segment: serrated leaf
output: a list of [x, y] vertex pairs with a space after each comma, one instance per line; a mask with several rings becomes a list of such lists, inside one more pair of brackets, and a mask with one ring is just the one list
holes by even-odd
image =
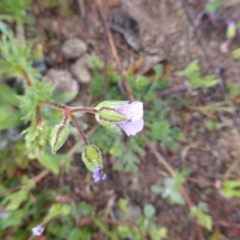
[[19, 102], [15, 95], [16, 94], [14, 90], [5, 84], [0, 84], [0, 100], [1, 104], [3, 102], [12, 106], [19, 106]]

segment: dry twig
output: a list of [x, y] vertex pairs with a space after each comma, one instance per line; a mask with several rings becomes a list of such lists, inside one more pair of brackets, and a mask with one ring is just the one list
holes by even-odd
[[129, 85], [125, 76], [124, 75], [122, 66], [116, 49], [111, 32], [108, 25], [105, 13], [104, 12], [103, 5], [103, 1], [101, 0], [97, 0], [101, 17], [103, 22], [104, 28], [107, 35], [111, 50], [112, 53], [114, 58], [117, 65], [118, 71], [122, 78], [123, 84], [127, 92], [129, 100], [134, 102], [134, 98], [131, 87]]

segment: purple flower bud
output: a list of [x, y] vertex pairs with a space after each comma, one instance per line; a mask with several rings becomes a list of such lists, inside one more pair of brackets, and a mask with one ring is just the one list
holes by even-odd
[[128, 120], [127, 122], [122, 122], [118, 123], [118, 126], [122, 128], [122, 129], [128, 136], [132, 135], [136, 135], [136, 133], [140, 132], [143, 128], [144, 124], [143, 117], [143, 103], [138, 101], [135, 101], [131, 103], [127, 103], [115, 108], [118, 111], [125, 116]]
[[94, 170], [93, 176], [94, 180], [94, 182], [97, 182], [101, 180], [105, 180], [107, 177], [107, 175], [103, 172], [101, 167], [96, 167]]
[[38, 225], [36, 227], [32, 228], [32, 231], [33, 235], [38, 236], [42, 235], [43, 231], [44, 233], [44, 228], [42, 226]]

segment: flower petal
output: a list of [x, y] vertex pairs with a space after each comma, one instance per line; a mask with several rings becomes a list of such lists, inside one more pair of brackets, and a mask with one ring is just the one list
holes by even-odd
[[44, 233], [44, 228], [42, 226], [38, 225], [36, 227], [32, 228], [32, 231], [33, 235], [38, 236], [42, 235], [43, 231]]
[[143, 117], [143, 103], [138, 101], [135, 101], [131, 103], [124, 104], [116, 108], [114, 108], [125, 116], [131, 121], [134, 122], [138, 120]]
[[120, 123], [117, 124], [122, 128], [122, 129], [128, 136], [133, 135], [133, 136], [137, 134], [136, 133], [140, 132], [143, 128], [144, 124], [144, 122], [142, 118], [134, 122]]
[[100, 180], [104, 180], [108, 177], [107, 176], [104, 172], [104, 174], [102, 174], [102, 168], [100, 167], [96, 167], [94, 170], [93, 176], [94, 180], [94, 182], [99, 182]]

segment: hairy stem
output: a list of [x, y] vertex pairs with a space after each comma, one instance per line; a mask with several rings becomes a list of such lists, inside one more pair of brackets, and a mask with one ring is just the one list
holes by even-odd
[[24, 69], [21, 69], [21, 71], [22, 75], [27, 87], [31, 87], [32, 85], [32, 83], [27, 73]]
[[85, 145], [89, 145], [88, 139], [87, 138], [85, 134], [82, 129], [77, 120], [73, 114], [71, 114], [71, 117], [70, 115], [73, 125], [75, 126], [79, 133]]
[[61, 110], [65, 110], [65, 109], [69, 108], [69, 107], [63, 104], [61, 104], [49, 101], [43, 101], [42, 103], [50, 107]]
[[87, 107], [73, 107], [71, 110], [72, 113], [81, 112], [89, 113], [93, 113], [94, 114], [98, 112], [95, 108]]

